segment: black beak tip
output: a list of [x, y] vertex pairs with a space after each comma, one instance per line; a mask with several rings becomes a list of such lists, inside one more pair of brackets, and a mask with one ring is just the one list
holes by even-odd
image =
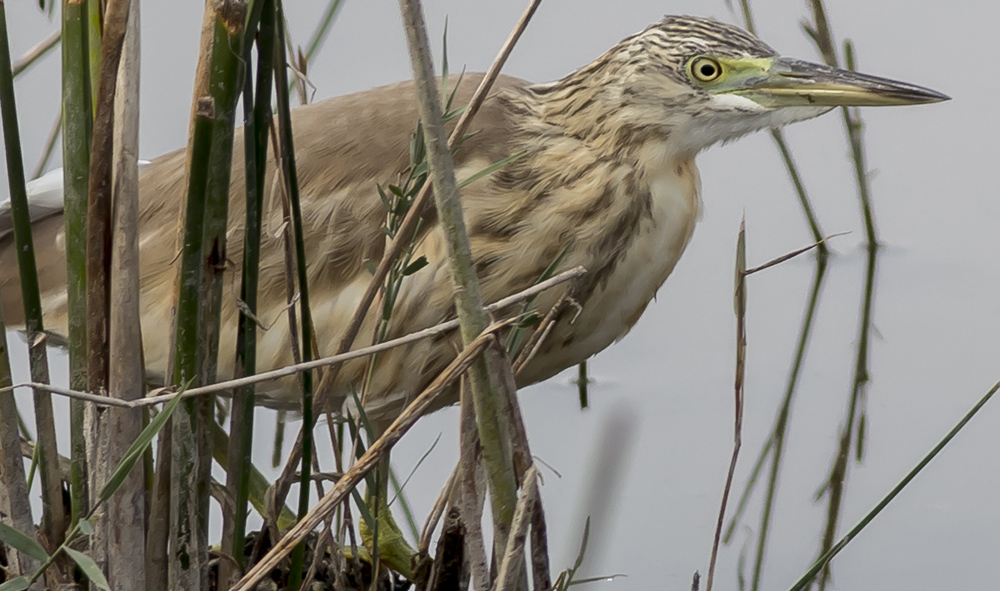
[[934, 90], [928, 89], [924, 89], [924, 94], [926, 98], [926, 103], [934, 103], [948, 101], [952, 100], [952, 97]]

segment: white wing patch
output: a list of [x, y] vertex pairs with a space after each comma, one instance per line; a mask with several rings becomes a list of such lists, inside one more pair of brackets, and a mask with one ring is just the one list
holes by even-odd
[[[34, 222], [61, 212], [64, 207], [63, 176], [63, 168], [58, 168], [47, 173], [38, 178], [26, 183], [30, 220]], [[13, 232], [9, 197], [0, 203], [0, 239]], [[138, 163], [140, 171], [151, 163], [141, 159]]]

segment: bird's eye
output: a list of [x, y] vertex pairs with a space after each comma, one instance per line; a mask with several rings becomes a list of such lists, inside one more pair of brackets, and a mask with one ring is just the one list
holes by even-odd
[[691, 61], [690, 66], [691, 75], [698, 81], [703, 82], [710, 82], [714, 81], [720, 77], [723, 71], [722, 66], [717, 60], [707, 57], [699, 57]]

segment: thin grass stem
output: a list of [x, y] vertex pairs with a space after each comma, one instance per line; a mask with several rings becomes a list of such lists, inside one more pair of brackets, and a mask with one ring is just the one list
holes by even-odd
[[810, 586], [821, 570], [825, 570], [830, 561], [867, 527], [882, 510], [891, 503], [900, 492], [933, 460], [1000, 389], [1000, 381], [993, 386], [919, 463], [866, 515], [846, 534], [834, 545], [830, 547], [796, 583], [791, 587], [791, 591], [802, 591]]
[[57, 29], [50, 34], [47, 38], [40, 42], [30, 49], [18, 60], [12, 65], [12, 73], [15, 78], [34, 65], [51, 52], [60, 42], [63, 31]]

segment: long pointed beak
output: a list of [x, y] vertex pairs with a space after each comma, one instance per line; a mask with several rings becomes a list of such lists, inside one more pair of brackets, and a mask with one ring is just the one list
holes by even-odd
[[735, 92], [745, 95], [763, 105], [773, 107], [798, 106], [882, 106], [923, 104], [951, 100], [948, 96], [930, 89], [902, 82], [789, 58], [776, 58], [764, 77], [749, 81], [746, 87]]

